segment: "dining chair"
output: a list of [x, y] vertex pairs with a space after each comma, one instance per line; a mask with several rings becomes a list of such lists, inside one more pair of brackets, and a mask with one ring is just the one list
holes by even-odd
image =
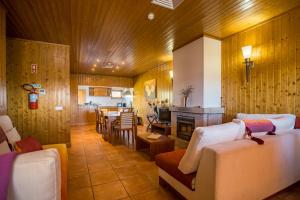
[[105, 114], [101, 109], [100, 112], [99, 116], [100, 120], [100, 130], [102, 131], [106, 129], [107, 127], [107, 120], [105, 116]]
[[120, 119], [113, 123], [113, 125], [114, 137], [118, 137], [119, 139], [123, 134], [123, 139], [125, 139], [125, 133], [127, 133], [127, 139], [128, 145], [130, 144], [129, 142], [130, 134], [131, 132], [132, 144], [134, 144], [135, 136], [134, 121], [134, 113], [132, 112], [121, 112], [120, 115]]
[[99, 134], [100, 130], [100, 118], [99, 109], [97, 108], [95, 109], [96, 119], [96, 130]]
[[133, 108], [125, 108], [121, 110], [123, 111], [121, 112], [133, 112]]
[[101, 110], [105, 116], [106, 115], [108, 114], [108, 109], [102, 108]]

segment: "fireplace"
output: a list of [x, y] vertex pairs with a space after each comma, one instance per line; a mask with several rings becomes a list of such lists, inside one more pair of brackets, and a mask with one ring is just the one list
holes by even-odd
[[178, 115], [177, 118], [177, 137], [181, 139], [189, 141], [190, 140], [192, 135], [195, 128], [195, 119], [194, 117]]

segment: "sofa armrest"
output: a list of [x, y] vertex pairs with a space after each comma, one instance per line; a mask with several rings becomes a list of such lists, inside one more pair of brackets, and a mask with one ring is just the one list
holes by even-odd
[[216, 172], [217, 156], [216, 152], [211, 149], [205, 147], [202, 151], [202, 155], [201, 158], [197, 172], [195, 186], [195, 192], [193, 200], [194, 199], [201, 199], [212, 200], [216, 199], [215, 192], [216, 176]]
[[61, 170], [59, 152], [55, 149], [47, 149], [45, 150], [37, 151], [23, 154], [19, 154], [16, 159], [13, 166], [11, 182], [9, 188], [8, 199], [21, 200], [25, 200], [29, 199], [34, 200], [61, 200]]
[[66, 144], [52, 144], [48, 145], [43, 145], [43, 149], [47, 149], [52, 148], [57, 149], [58, 153], [59, 152], [61, 164], [61, 198], [62, 200], [66, 200], [68, 199], [67, 195], [68, 193], [67, 189], [68, 181], [68, 173], [67, 175], [68, 169], [68, 153]]

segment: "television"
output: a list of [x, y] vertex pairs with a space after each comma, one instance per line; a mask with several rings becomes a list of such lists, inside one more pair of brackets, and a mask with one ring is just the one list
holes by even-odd
[[165, 123], [170, 123], [171, 121], [171, 110], [170, 112], [169, 108], [159, 108], [158, 111], [158, 118], [160, 122]]

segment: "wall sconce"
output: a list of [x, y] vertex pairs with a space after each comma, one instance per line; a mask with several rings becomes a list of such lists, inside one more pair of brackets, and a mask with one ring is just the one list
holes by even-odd
[[252, 46], [250, 45], [248, 46], [246, 46], [242, 47], [242, 50], [243, 56], [245, 60], [243, 63], [245, 64], [246, 68], [246, 78], [247, 82], [249, 81], [250, 77], [251, 67], [255, 66], [254, 65], [254, 62], [250, 60], [250, 59], [252, 52]]
[[169, 71], [170, 80], [171, 79], [173, 79], [173, 70]]

